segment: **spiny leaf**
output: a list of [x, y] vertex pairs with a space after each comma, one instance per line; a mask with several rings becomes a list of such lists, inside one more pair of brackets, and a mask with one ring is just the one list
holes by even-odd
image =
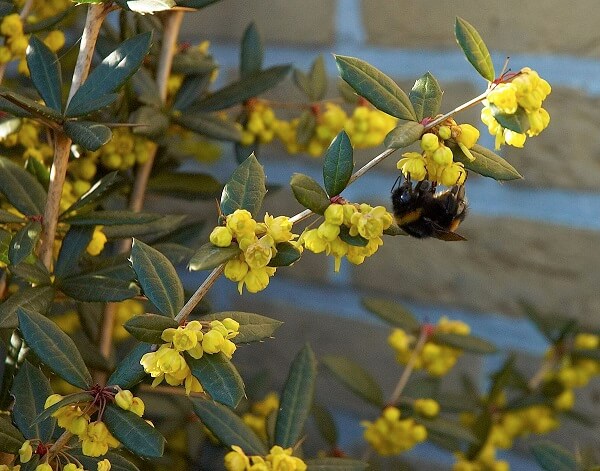
[[429, 71], [416, 81], [409, 94], [410, 100], [414, 107], [418, 122], [427, 117], [435, 117], [439, 112], [443, 93], [435, 77]]
[[220, 204], [221, 210], [224, 215], [229, 215], [238, 209], [244, 209], [249, 211], [253, 217], [256, 217], [266, 194], [264, 167], [259, 163], [254, 154], [251, 154], [247, 159], [238, 166], [223, 189]]

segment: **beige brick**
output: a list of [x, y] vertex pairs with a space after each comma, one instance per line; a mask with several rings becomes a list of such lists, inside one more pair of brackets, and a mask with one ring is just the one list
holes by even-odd
[[463, 17], [476, 27], [491, 50], [534, 53], [543, 52], [596, 56], [600, 50], [600, 32], [597, 27], [597, 2], [589, 0], [574, 4], [560, 0], [548, 0], [542, 3], [532, 0], [508, 0], [483, 3], [477, 0], [442, 0], [435, 2], [423, 2], [388, 0], [364, 0], [362, 13], [368, 39], [372, 44], [414, 48], [432, 48], [455, 47], [453, 28], [455, 16]]
[[597, 124], [600, 120], [600, 99], [590, 97], [579, 91], [558, 88], [553, 90], [544, 104], [551, 116], [550, 126], [535, 138], [528, 138], [523, 149], [515, 149], [509, 146], [502, 147], [502, 153], [520, 172], [524, 176], [524, 180], [515, 183], [530, 186], [546, 186], [597, 191], [600, 180], [600, 136], [597, 130]]
[[251, 1], [237, 0], [232, 0], [212, 5], [196, 13], [191, 13], [186, 15], [182, 29], [183, 38], [194, 40], [203, 39], [216, 39], [237, 40], [241, 38], [246, 27], [252, 20], [256, 23], [264, 41], [271, 42], [311, 44], [330, 44], [334, 37], [334, 16], [335, 0], [311, 0], [300, 2], [291, 2], [284, 0], [255, 0]]
[[522, 314], [518, 301], [525, 300], [544, 311], [573, 317], [600, 327], [600, 323], [594, 315], [600, 307], [600, 273], [596, 268], [600, 263], [600, 254], [596, 248], [600, 243], [600, 234], [593, 232], [513, 219], [473, 217], [466, 218], [459, 232], [469, 239], [465, 242], [447, 242], [400, 237], [386, 240], [379, 252], [353, 271], [353, 281], [360, 287], [429, 304], [434, 303], [478, 311], [511, 314]]

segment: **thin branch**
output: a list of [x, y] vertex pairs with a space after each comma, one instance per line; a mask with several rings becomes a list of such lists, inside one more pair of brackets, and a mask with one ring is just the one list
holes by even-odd
[[389, 400], [389, 404], [394, 405], [397, 403], [401, 396], [403, 391], [406, 386], [415, 366], [417, 360], [428, 338], [428, 333], [426, 328], [422, 328], [418, 340], [405, 368], [402, 373], [396, 386]]
[[190, 298], [174, 319], [180, 323], [184, 322], [196, 306], [201, 300], [223, 272], [225, 265], [221, 264], [211, 272], [202, 284]]

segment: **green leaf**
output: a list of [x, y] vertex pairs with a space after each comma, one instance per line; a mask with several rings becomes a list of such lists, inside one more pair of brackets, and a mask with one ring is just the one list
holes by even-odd
[[450, 146], [454, 155], [455, 160], [464, 164], [467, 169], [484, 176], [503, 181], [519, 179], [523, 178], [517, 170], [505, 160], [490, 150], [482, 146], [476, 144], [469, 150], [475, 159], [473, 162], [462, 152], [459, 147], [451, 144]]
[[562, 447], [549, 441], [542, 441], [531, 446], [531, 450], [537, 463], [546, 471], [577, 471], [581, 469], [572, 455]]
[[54, 274], [59, 278], [63, 278], [74, 272], [78, 265], [79, 260], [86, 249], [91, 239], [94, 231], [94, 227], [84, 227], [72, 226], [63, 239], [57, 261], [54, 268]]
[[92, 378], [76, 346], [69, 336], [61, 330], [54, 322], [40, 314], [23, 308], [19, 308], [17, 314], [19, 321], [19, 327], [28, 346], [35, 352], [39, 359], [43, 362], [55, 373], [69, 383], [82, 389], [88, 389], [92, 383]]
[[200, 9], [217, 2], [221, 0], [177, 0], [177, 5], [190, 8]]
[[436, 79], [429, 71], [416, 81], [409, 94], [409, 98], [414, 108], [418, 122], [427, 117], [435, 117], [439, 112], [441, 105], [442, 97], [443, 93]]
[[12, 264], [16, 265], [22, 262], [34, 253], [35, 248], [40, 237], [42, 229], [41, 222], [33, 221], [28, 223], [16, 233], [11, 242], [9, 250], [9, 258]]
[[36, 258], [34, 262], [30, 263], [25, 261], [16, 265], [11, 265], [10, 272], [14, 275], [32, 284], [39, 285], [50, 285], [52, 281], [50, 274], [42, 262]]
[[0, 451], [13, 454], [17, 454], [25, 439], [17, 428], [11, 424], [9, 417], [2, 415], [0, 418]]
[[71, 111], [86, 107], [88, 102], [94, 102], [104, 96], [113, 93], [119, 89], [126, 81], [140, 66], [150, 47], [151, 41], [151, 32], [146, 32], [133, 37], [125, 41], [103, 60], [90, 74], [68, 103], [65, 113], [68, 117]]
[[288, 242], [282, 242], [276, 244], [276, 248], [277, 252], [275, 256], [271, 259], [268, 265], [270, 267], [289, 266], [301, 258], [301, 252], [294, 245]]
[[148, 190], [154, 193], [156, 193], [193, 200], [204, 199], [214, 199], [218, 197], [222, 189], [222, 184], [209, 174], [185, 173], [174, 173], [161, 173], [151, 178], [148, 184]]
[[485, 354], [495, 353], [497, 350], [496, 346], [492, 343], [474, 336], [449, 333], [436, 332], [431, 339], [436, 342], [445, 345], [464, 350], [472, 353]]
[[18, 111], [11, 106], [7, 107], [3, 106], [3, 110], [8, 112], [16, 116], [26, 117], [32, 115], [54, 122], [59, 123], [63, 123], [63, 117], [60, 113], [49, 107], [41, 104], [36, 101], [25, 96], [11, 91], [4, 88], [0, 88], [0, 96], [18, 108]]
[[203, 74], [195, 74], [186, 76], [175, 97], [172, 108], [174, 110], [180, 111], [185, 111], [188, 107], [192, 105], [194, 101], [204, 93], [210, 83], [211, 73], [205, 73]]
[[266, 91], [272, 88], [287, 76], [291, 68], [290, 64], [272, 67], [261, 71], [250, 74], [214, 93], [196, 102], [193, 108], [194, 113], [199, 112], [217, 111], [228, 108], [236, 104], [241, 103]]
[[119, 454], [110, 451], [99, 457], [90, 457], [85, 455], [79, 450], [69, 450], [69, 454], [75, 457], [80, 462], [84, 469], [95, 470], [97, 469], [97, 462], [107, 459], [111, 464], [111, 471], [140, 471], [137, 466]]
[[174, 317], [183, 306], [185, 301], [183, 287], [174, 267], [167, 258], [155, 249], [140, 241], [134, 238], [131, 252], [130, 259], [138, 280], [144, 293], [157, 309], [164, 315]]
[[305, 110], [300, 114], [298, 125], [296, 129], [296, 140], [299, 145], [303, 146], [307, 146], [315, 133], [317, 122], [315, 114], [310, 110]]
[[329, 410], [320, 404], [316, 402], [314, 402], [311, 411], [317, 427], [321, 435], [329, 446], [333, 448], [338, 444], [338, 431], [333, 417]]
[[264, 167], [259, 163], [254, 154], [251, 154], [247, 159], [238, 166], [223, 189], [220, 204], [221, 211], [226, 216], [231, 214], [238, 209], [243, 209], [248, 210], [255, 219], [266, 194]]
[[[0, 261], [5, 264], [8, 265], [10, 262], [8, 255], [11, 239], [12, 241], [12, 234], [5, 230], [0, 228]], [[1, 214], [0, 217], [1, 219]]]
[[176, 123], [188, 129], [204, 136], [216, 139], [237, 142], [241, 141], [241, 131], [237, 128], [233, 122], [223, 119], [220, 115], [203, 113], [195, 112], [186, 113], [173, 119]]
[[354, 166], [352, 145], [346, 132], [342, 130], [331, 143], [325, 154], [323, 166], [323, 172], [324, 186], [327, 193], [330, 197], [338, 195], [345, 189], [351, 177]]
[[99, 180], [77, 201], [70, 206], [62, 215], [66, 215], [76, 210], [90, 209], [101, 202], [109, 193], [121, 180], [116, 170], [106, 175]]
[[141, 14], [145, 14], [168, 10], [175, 6], [176, 4], [174, 0], [127, 0], [127, 5], [130, 10]]
[[307, 466], [307, 471], [361, 471], [366, 470], [369, 466], [369, 464], [365, 462], [353, 459], [345, 458], [319, 458], [315, 459], [304, 460]]
[[189, 366], [192, 373], [200, 382], [204, 390], [210, 395], [212, 399], [233, 408], [237, 406], [245, 394], [243, 381], [237, 370], [226, 356], [221, 352], [214, 354], [209, 354], [205, 353], [201, 358], [195, 359], [186, 355], [186, 361]]
[[282, 446], [283, 448], [294, 447], [300, 438], [312, 405], [317, 370], [315, 356], [310, 347], [306, 345], [298, 354], [291, 365], [285, 385], [281, 395], [280, 406], [275, 427], [274, 444]]
[[227, 447], [234, 445], [240, 446], [245, 453], [249, 455], [259, 455], [264, 456], [268, 454], [268, 450], [260, 438], [243, 422], [241, 418], [224, 405], [209, 400], [196, 398], [191, 398], [194, 410], [201, 421], [219, 440], [223, 444]]
[[236, 311], [225, 311], [203, 316], [201, 320], [206, 320], [210, 321], [215, 320], [222, 320], [229, 317], [233, 319], [239, 323], [239, 334], [235, 337], [231, 339], [236, 344], [260, 341], [272, 337], [274, 332], [284, 323], [258, 314]]
[[323, 214], [330, 204], [330, 200], [326, 192], [315, 180], [308, 176], [300, 173], [294, 173], [291, 178], [290, 185], [296, 199], [302, 206], [309, 209], [317, 214]]
[[73, 404], [89, 404], [93, 401], [92, 395], [88, 392], [80, 392], [76, 393], [72, 393], [65, 396], [59, 401], [52, 405], [47, 408], [43, 408], [40, 414], [35, 418], [36, 422], [40, 422], [44, 421], [49, 418], [59, 409], [65, 406]]
[[42, 31], [46, 31], [50, 29], [56, 25], [69, 15], [74, 9], [74, 5], [67, 7], [63, 10], [54, 15], [35, 22], [36, 23], [25, 23], [23, 26], [23, 32], [26, 34], [36, 33]]
[[386, 147], [395, 149], [407, 147], [420, 139], [424, 131], [424, 127], [421, 123], [413, 121], [409, 121], [392, 129], [386, 136], [384, 142]]
[[356, 92], [359, 95], [363, 97], [380, 110], [395, 117], [406, 120], [416, 121], [417, 117], [413, 106], [405, 92], [390, 78], [376, 68], [364, 61], [357, 58], [346, 56], [334, 55], [340, 75]]
[[327, 77], [324, 60], [322, 55], [319, 55], [315, 60], [312, 65], [310, 72], [306, 74], [296, 68], [294, 71], [294, 79], [297, 85], [307, 96], [312, 101], [318, 101], [323, 99], [327, 89]]
[[142, 343], [140, 342], [120, 361], [117, 368], [112, 374], [107, 381], [107, 385], [118, 385], [124, 389], [129, 389], [141, 382], [146, 376], [144, 369], [140, 363], [142, 356], [147, 353], [151, 352], [152, 348], [152, 344]]
[[158, 137], [164, 135], [170, 124], [170, 117], [163, 111], [153, 106], [140, 106], [130, 117], [130, 121], [138, 126], [133, 128], [133, 133], [135, 134], [152, 137]]
[[146, 314], [135, 316], [126, 321], [123, 326], [133, 337], [140, 341], [155, 344], [163, 343], [161, 336], [164, 330], [168, 328], [178, 328], [178, 323], [173, 319], [165, 316], [147, 313], [149, 314]]
[[415, 416], [414, 420], [418, 423], [426, 427], [427, 431], [450, 438], [471, 444], [479, 443], [479, 439], [469, 430], [463, 426], [453, 421], [440, 417], [429, 419], [419, 416]]
[[54, 298], [54, 288], [51, 286], [36, 286], [34, 287], [23, 287], [0, 304], [0, 328], [16, 328], [18, 324], [17, 311], [20, 307], [33, 311], [46, 314]]
[[467, 59], [481, 76], [491, 83], [495, 78], [495, 73], [493, 63], [488, 49], [483, 40], [475, 28], [464, 19], [457, 17], [455, 23], [455, 35], [457, 42], [463, 51]]
[[124, 446], [129, 450], [139, 456], [151, 458], [161, 457], [164, 451], [165, 439], [156, 429], [148, 424], [145, 420], [134, 413], [120, 408], [113, 404], [109, 404], [106, 408], [104, 412], [103, 420], [111, 434]]
[[360, 247], [364, 247], [368, 245], [368, 240], [363, 237], [359, 234], [353, 235], [355, 236], [350, 235], [350, 229], [344, 225], [340, 226], [339, 238], [350, 245]]
[[50, 174], [49, 169], [45, 165], [45, 164], [35, 158], [31, 157], [26, 160], [25, 169], [34, 176], [43, 187], [46, 192], [49, 186]]
[[87, 302], [115, 302], [129, 299], [140, 294], [138, 287], [133, 281], [117, 279], [98, 273], [91, 272], [83, 274], [77, 274], [63, 278], [57, 279], [57, 286], [63, 293], [77, 300]]
[[343, 356], [327, 355], [320, 360], [323, 364], [339, 381], [356, 394], [368, 402], [380, 408], [384, 403], [383, 393], [379, 385], [368, 371], [355, 362]]
[[526, 112], [522, 107], [518, 107], [516, 112], [511, 114], [504, 113], [495, 105], [491, 104], [490, 107], [492, 111], [492, 114], [501, 126], [517, 133], [525, 133], [530, 127], [529, 119]]
[[240, 64], [240, 75], [244, 78], [260, 71], [262, 67], [264, 53], [261, 38], [255, 23], [251, 22], [244, 32], [241, 43]]
[[410, 333], [415, 333], [420, 329], [421, 325], [411, 313], [403, 307], [397, 303], [389, 301], [383, 299], [367, 297], [362, 299], [362, 303], [365, 308], [392, 326], [400, 328]]
[[102, 225], [104, 226], [121, 225], [129, 225], [146, 224], [158, 220], [164, 216], [154, 213], [140, 213], [132, 211], [120, 210], [114, 211], [92, 211], [74, 215], [60, 220], [71, 225], [90, 226]]
[[39, 368], [32, 365], [27, 360], [20, 366], [12, 386], [12, 393], [15, 398], [13, 413], [14, 421], [22, 432], [26, 439], [39, 439], [45, 443], [51, 439], [56, 425], [56, 419], [48, 417], [44, 420], [38, 421], [37, 418], [44, 410], [44, 405], [46, 400], [53, 392], [49, 381]]
[[66, 121], [63, 126], [64, 132], [71, 138], [74, 143], [79, 145], [86, 150], [95, 151], [111, 140], [112, 136], [111, 130], [106, 126], [102, 124], [86, 121]]
[[[3, 223], [23, 223], [27, 221], [28, 220], [21, 216], [19, 216], [4, 210], [0, 210], [0, 222]], [[9, 233], [5, 231], [6, 233], [11, 234]]]
[[152, 222], [144, 224], [109, 226], [104, 227], [103, 231], [109, 239], [140, 237], [144, 236], [157, 238], [166, 234], [170, 233], [183, 223], [182, 222], [188, 217], [185, 215], [166, 215]]
[[47, 106], [60, 113], [62, 109], [61, 87], [62, 85], [61, 70], [57, 55], [53, 52], [37, 37], [32, 35], [29, 41], [26, 57], [31, 79], [34, 85]]
[[173, 73], [187, 75], [193, 74], [197, 75], [202, 74], [211, 74], [212, 71], [218, 68], [218, 66], [212, 58], [199, 51], [194, 51], [192, 47], [185, 52], [175, 55], [173, 59], [173, 63], [171, 72]]
[[109, 106], [115, 102], [119, 98], [119, 94], [115, 93], [110, 93], [96, 98], [87, 102], [83, 105], [77, 108], [70, 108], [66, 116], [69, 118], [74, 118], [84, 116], [93, 113]]
[[33, 216], [43, 214], [46, 201], [46, 193], [41, 184], [28, 172], [20, 166], [5, 158], [0, 156], [0, 192], [5, 195], [8, 200], [14, 207], [27, 216]]
[[228, 247], [218, 247], [210, 243], [208, 243], [199, 248], [191, 258], [187, 268], [191, 271], [210, 270], [238, 256], [240, 252], [240, 250], [236, 243]]

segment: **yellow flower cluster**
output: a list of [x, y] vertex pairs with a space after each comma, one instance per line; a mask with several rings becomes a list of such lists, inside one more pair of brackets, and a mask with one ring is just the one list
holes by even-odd
[[312, 105], [311, 110], [315, 117], [316, 124], [313, 134], [307, 144], [303, 145], [298, 142], [298, 129], [300, 125], [300, 118], [295, 118], [290, 121], [277, 120], [274, 127], [276, 135], [284, 144], [288, 153], [293, 154], [305, 152], [314, 157], [321, 156], [336, 135], [344, 129], [355, 147], [360, 148], [373, 147], [381, 144], [387, 134], [397, 125], [397, 119], [368, 105], [360, 105], [356, 107], [350, 118], [339, 105], [331, 102], [325, 102], [323, 111], [320, 106]]
[[202, 332], [203, 325], [198, 321], [192, 321], [183, 326], [176, 328], [169, 328], [164, 330], [161, 337], [166, 343], [161, 345], [157, 351], [148, 353], [141, 358], [140, 363], [144, 368], [145, 372], [151, 375], [154, 379], [152, 386], [156, 386], [164, 380], [171, 386], [185, 385], [186, 394], [203, 391], [202, 385], [192, 374], [184, 356], [185, 353], [196, 359], [201, 358], [204, 353], [211, 354], [222, 352], [230, 359], [236, 348], [235, 344], [230, 340], [239, 334], [239, 323], [229, 317], [221, 321], [214, 320], [209, 323], [210, 328], [206, 333]]
[[497, 460], [495, 455], [496, 451], [494, 447], [486, 445], [482, 449], [475, 460], [468, 460], [460, 453], [457, 454], [457, 462], [452, 466], [452, 471], [509, 471], [510, 467], [509, 463], [503, 460]]
[[413, 408], [415, 412], [425, 417], [430, 418], [436, 417], [439, 413], [440, 409], [439, 403], [433, 399], [425, 398], [421, 398], [415, 400], [413, 404]]
[[[120, 444], [108, 430], [105, 424], [100, 420], [91, 421], [91, 403], [82, 404], [78, 403], [64, 406], [55, 411], [52, 416], [56, 418], [58, 425], [78, 437], [81, 442], [82, 451], [86, 456], [97, 457], [101, 456], [107, 453], [108, 449], [118, 447]], [[140, 398], [136, 397], [128, 390], [120, 390], [115, 396], [115, 402], [117, 406], [130, 411], [141, 417], [143, 415], [145, 407], [143, 402]], [[64, 398], [58, 394], [53, 394], [46, 399], [45, 408], [50, 407]]]
[[451, 117], [421, 136], [420, 144], [423, 153], [411, 152], [403, 154], [403, 158], [398, 161], [397, 167], [408, 180], [420, 181], [426, 178], [444, 185], [450, 186], [464, 183], [467, 174], [462, 162], [454, 162], [454, 155], [448, 143], [457, 144], [466, 156], [472, 157], [470, 150], [476, 143], [479, 137], [479, 131], [470, 124], [457, 124]]
[[[73, 3], [69, 0], [34, 0], [31, 12], [27, 18], [27, 23], [36, 23], [44, 19], [54, 16], [68, 8]], [[18, 0], [17, 2], [21, 8], [24, 2], [23, 0]]]
[[[4, 38], [4, 45], [0, 46], [0, 64], [5, 64], [14, 59], [19, 59], [18, 72], [29, 77], [29, 71], [25, 57], [26, 52], [29, 41], [29, 36], [24, 34], [23, 21], [17, 13], [14, 14], [6, 15], [2, 20], [0, 24], [0, 33]], [[65, 42], [65, 34], [58, 30], [54, 30], [49, 32], [43, 41], [49, 49], [55, 52], [62, 48]]]
[[[548, 112], [542, 106], [543, 101], [551, 92], [551, 88], [547, 81], [541, 78], [535, 70], [525, 67], [509, 81], [492, 86], [491, 90], [484, 101], [484, 107], [481, 112], [481, 120], [486, 124], [491, 135], [495, 136], [495, 146], [497, 150], [504, 143], [517, 147], [523, 147], [527, 136], [533, 137], [537, 135], [548, 126], [550, 119]], [[529, 122], [529, 129], [524, 133], [519, 133], [503, 127], [494, 117], [494, 111], [492, 106], [504, 114], [511, 115], [524, 110]]]
[[259, 223], [253, 219], [250, 211], [239, 209], [226, 217], [225, 225], [215, 227], [211, 233], [209, 239], [212, 244], [219, 247], [228, 247], [235, 243], [241, 250], [239, 256], [225, 263], [224, 276], [230, 280], [238, 283], [238, 292], [242, 293], [244, 286], [250, 293], [255, 293], [266, 288], [269, 283], [269, 277], [275, 274], [277, 268], [268, 266], [271, 260], [277, 253], [276, 243], [291, 242], [298, 236], [291, 232], [292, 228], [292, 223], [287, 216], [273, 217], [267, 213], [264, 217], [264, 223]]
[[270, 392], [263, 400], [255, 402], [251, 404], [250, 411], [243, 414], [242, 419], [257, 435], [265, 441], [268, 439], [267, 432], [267, 419], [270, 414], [279, 409], [279, 398], [276, 392]]
[[[90, 159], [94, 165], [99, 160], [104, 167], [109, 170], [126, 170], [131, 168], [138, 164], [142, 164], [146, 162], [151, 152], [154, 152], [157, 144], [143, 136], [136, 135], [128, 128], [115, 128], [112, 132], [112, 139], [98, 150], [93, 152], [88, 152], [83, 159]], [[86, 173], [91, 175], [90, 180], [93, 176], [91, 169], [91, 165], [87, 163], [88, 168]], [[81, 170], [76, 167], [80, 165], [75, 165], [74, 171], [79, 173], [82, 178]]]
[[135, 316], [143, 314], [145, 312], [143, 303], [140, 302], [133, 299], [129, 299], [116, 304], [115, 319], [112, 336], [114, 340], [118, 342], [130, 337], [130, 335], [123, 326], [128, 320]]
[[273, 446], [266, 457], [258, 456], [247, 456], [239, 446], [233, 445], [232, 450], [225, 455], [224, 462], [226, 471], [304, 471], [308, 468], [305, 462], [301, 459], [292, 455], [292, 448], [285, 449], [279, 446]]
[[401, 419], [400, 409], [392, 406], [384, 408], [381, 416], [374, 421], [376, 422], [364, 421], [360, 423], [365, 427], [364, 438], [377, 453], [383, 456], [395, 455], [410, 449], [418, 443], [425, 441], [427, 437], [427, 431], [423, 425], [418, 424], [411, 418], [405, 419]]
[[[384, 230], [390, 227], [393, 221], [392, 215], [382, 206], [372, 207], [366, 203], [358, 204], [347, 203], [343, 204], [333, 203], [327, 207], [324, 213], [324, 222], [320, 224], [318, 228], [306, 230], [301, 236], [300, 241], [305, 248], [315, 253], [320, 253], [324, 252], [328, 255], [333, 255], [335, 262], [334, 271], [339, 271], [341, 260], [344, 256], [352, 263], [357, 265], [363, 263], [366, 258], [374, 254], [383, 243], [382, 236]], [[363, 246], [351, 245], [340, 237], [342, 229], [352, 237], [359, 235], [368, 242]]]
[[34, 158], [42, 163], [46, 160], [50, 159], [53, 155], [53, 148], [47, 143], [40, 140], [40, 134], [44, 129], [41, 124], [33, 120], [27, 119], [23, 119], [18, 129], [14, 132], [5, 136], [0, 142], [1, 145], [6, 148], [12, 148], [20, 145], [24, 150], [22, 155], [24, 159]]
[[86, 247], [86, 251], [89, 255], [93, 256], [97, 256], [102, 252], [107, 241], [107, 237], [102, 231], [103, 226], [96, 226], [93, 233], [92, 238]]
[[241, 144], [247, 146], [254, 144], [256, 142], [263, 144], [270, 143], [274, 139], [279, 122], [277, 120], [273, 109], [268, 106], [264, 102], [257, 100], [250, 100], [246, 106], [248, 116], [242, 134]]
[[[433, 339], [428, 339], [417, 356], [414, 365], [415, 369], [425, 369], [430, 374], [436, 376], [441, 376], [446, 374], [455, 364], [458, 358], [463, 353], [460, 349], [436, 343]], [[410, 358], [413, 354], [417, 338], [401, 329], [395, 328], [388, 338], [389, 345], [395, 350], [397, 361], [402, 364], [407, 364]], [[434, 328], [434, 332], [447, 333], [451, 333], [461, 335], [467, 335], [471, 332], [468, 325], [460, 321], [455, 321], [442, 317]]]

